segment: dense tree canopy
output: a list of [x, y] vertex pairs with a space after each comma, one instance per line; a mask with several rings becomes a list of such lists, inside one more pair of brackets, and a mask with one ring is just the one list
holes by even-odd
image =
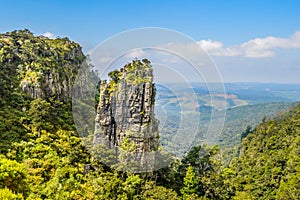
[[244, 139], [243, 138], [241, 153], [240, 157], [232, 161], [231, 167], [236, 173], [234, 188], [237, 190], [237, 196], [241, 199], [246, 196], [252, 199], [299, 199], [300, 197], [299, 189], [300, 181], [300, 142], [300, 106], [297, 106], [296, 108], [284, 115], [262, 123], [251, 133]]

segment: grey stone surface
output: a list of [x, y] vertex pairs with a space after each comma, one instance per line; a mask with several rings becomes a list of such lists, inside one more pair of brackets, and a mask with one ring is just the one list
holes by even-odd
[[149, 159], [147, 156], [153, 152], [157, 151], [158, 147], [159, 134], [158, 133], [158, 121], [155, 117], [154, 111], [155, 85], [153, 82], [153, 72], [149, 62], [133, 61], [132, 63], [128, 64], [119, 71], [118, 80], [102, 81], [100, 88], [100, 98], [95, 121], [94, 145], [102, 144], [109, 148], [120, 147], [123, 143], [125, 138], [134, 143], [135, 149], [130, 153], [134, 152], [135, 160], [142, 163]]

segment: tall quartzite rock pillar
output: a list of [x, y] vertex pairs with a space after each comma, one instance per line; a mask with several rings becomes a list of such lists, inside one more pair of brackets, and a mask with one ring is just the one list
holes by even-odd
[[[141, 61], [139, 60], [135, 60], [128, 64], [123, 68], [110, 72], [109, 75], [111, 79], [110, 81], [102, 80], [100, 87], [100, 96], [95, 123], [94, 145], [101, 144], [110, 149], [115, 148], [119, 149], [117, 153], [120, 159], [127, 159], [129, 155], [136, 162], [142, 165], [153, 162], [155, 153], [158, 148], [158, 142], [159, 138], [158, 129], [158, 121], [155, 117], [154, 108], [156, 89], [153, 80], [153, 70], [148, 60], [144, 59]], [[127, 156], [121, 155], [123, 150]]]

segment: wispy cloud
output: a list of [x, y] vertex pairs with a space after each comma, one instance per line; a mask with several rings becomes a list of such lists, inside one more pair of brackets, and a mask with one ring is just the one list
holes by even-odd
[[206, 40], [202, 40], [197, 43], [211, 55], [214, 56], [239, 56], [251, 58], [260, 58], [271, 57], [275, 56], [275, 49], [291, 49], [300, 48], [300, 31], [295, 33], [288, 38], [282, 38], [270, 36], [263, 38], [256, 38], [248, 41], [239, 45], [228, 47], [224, 47], [223, 43], [218, 41]]

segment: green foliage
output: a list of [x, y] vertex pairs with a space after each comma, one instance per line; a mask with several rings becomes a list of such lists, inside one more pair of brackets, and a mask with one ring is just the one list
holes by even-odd
[[[157, 184], [170, 188], [174, 190], [179, 194], [183, 195], [185, 199], [228, 199], [231, 195], [230, 191], [226, 191], [229, 186], [229, 182], [225, 180], [230, 180], [229, 178], [233, 176], [232, 171], [225, 168], [224, 171], [221, 167], [219, 158], [219, 154], [217, 146], [212, 147], [204, 146], [194, 146], [181, 161], [176, 161], [170, 166], [166, 168], [162, 169], [158, 171], [158, 175]], [[192, 191], [194, 192], [187, 192]]]
[[199, 182], [198, 178], [197, 178], [195, 173], [194, 173], [192, 165], [187, 168], [186, 176], [184, 178], [184, 185], [182, 189], [180, 190], [182, 195], [183, 195], [183, 199], [187, 199], [190, 195], [199, 193], [198, 192]]
[[241, 140], [242, 140], [248, 136], [249, 134], [253, 132], [252, 128], [249, 124], [244, 132], [242, 132], [241, 136]]
[[[16, 197], [18, 196], [22, 196], [22, 193], [26, 197], [29, 191], [28, 182], [27, 178], [28, 174], [27, 170], [25, 166], [13, 160], [10, 160], [2, 156], [0, 156], [0, 189], [5, 189], [1, 191], [3, 192], [9, 189], [9, 190], [14, 192], [16, 193], [20, 193], [21, 195], [16, 195]], [[12, 194], [9, 195], [13, 196]]]
[[265, 122], [255, 128], [255, 130], [244, 139], [242, 144], [241, 155], [238, 159], [233, 160], [230, 167], [236, 172], [237, 176], [233, 178], [232, 186], [236, 191], [236, 199], [248, 198], [249, 199], [299, 199], [299, 189], [300, 181], [299, 177], [300, 161], [299, 155], [300, 151], [299, 147], [300, 117], [300, 106], [297, 106], [296, 108], [286, 114]]
[[137, 175], [132, 175], [134, 176], [130, 176], [126, 178], [125, 182], [123, 182], [123, 188], [125, 192], [128, 195], [126, 195], [128, 199], [133, 199], [134, 195], [138, 193], [137, 192], [139, 189], [142, 182], [142, 179]]
[[[150, 71], [152, 72], [151, 62], [146, 59], [141, 60], [143, 61], [138, 60], [134, 60], [130, 63], [127, 64], [124, 68], [124, 69], [127, 72], [126, 81], [131, 84], [136, 85], [143, 83], [148, 83], [152, 81], [148, 77], [144, 76], [144, 73], [149, 70]], [[147, 62], [144, 62], [145, 61]]]
[[28, 116], [32, 119], [31, 122], [38, 130], [44, 129], [45, 130], [49, 130], [49, 131], [53, 130], [53, 126], [51, 124], [51, 120], [49, 120], [49, 115], [51, 112], [53, 108], [50, 103], [45, 100], [38, 98], [40, 99], [36, 99], [30, 102], [30, 107], [28, 112]]
[[285, 181], [283, 181], [281, 182], [277, 192], [276, 195], [276, 199], [284, 200], [287, 199], [300, 199], [300, 193], [299, 195], [300, 187], [300, 175], [299, 170], [298, 172], [294, 174], [288, 175], [286, 183]]
[[1, 108], [0, 113], [0, 142], [1, 140], [0, 147], [0, 153], [4, 153], [8, 152], [11, 148], [13, 142], [16, 142], [21, 140], [26, 134], [26, 130], [24, 126], [22, 124], [22, 119], [24, 119], [25, 115], [24, 113], [23, 113], [19, 110], [9, 106], [6, 106]]
[[23, 142], [15, 145], [14, 150], [9, 154], [11, 158], [22, 160], [22, 162], [29, 168], [29, 176], [28, 178], [32, 192], [29, 196], [31, 198], [42, 198], [46, 197], [52, 199], [58, 199], [63, 196], [75, 196], [80, 192], [78, 188], [82, 178], [83, 164], [87, 161], [88, 157], [83, 146], [82, 147], [81, 140], [70, 131], [59, 130], [54, 134], [50, 133], [44, 130], [38, 131], [33, 131], [31, 138], [28, 142]]
[[158, 186], [156, 185], [152, 182], [148, 182], [142, 187], [143, 191], [141, 195], [140, 196], [141, 198], [139, 199], [148, 199], [165, 200], [174, 200], [179, 199], [179, 198], [176, 192], [170, 189], [168, 189], [162, 186]]
[[195, 146], [191, 148], [191, 149], [188, 153], [182, 160], [182, 162], [186, 169], [187, 166], [192, 166], [195, 172], [198, 176], [203, 176], [209, 172], [214, 170], [214, 166], [216, 161], [212, 158], [218, 153], [218, 148], [219, 147], [215, 146], [211, 148], [206, 146], [202, 146], [198, 145], [200, 146]]
[[112, 80], [113, 81], [117, 83], [120, 79], [121, 74], [119, 70], [115, 70], [110, 72], [109, 71], [108, 75]]
[[22, 200], [24, 199], [22, 194], [18, 193], [18, 194], [13, 193], [12, 191], [7, 188], [3, 188], [5, 189], [0, 189], [0, 200]]
[[[54, 95], [52, 89], [57, 92], [56, 98], [63, 98], [59, 88], [49, 88], [47, 80], [48, 75], [51, 74], [57, 86], [64, 81], [67, 81], [74, 78], [78, 70], [78, 65], [80, 65], [85, 58], [79, 45], [65, 38], [59, 39], [49, 39], [41, 36], [36, 38], [32, 33], [27, 30], [16, 31], [0, 35], [0, 54], [1, 72], [8, 72], [5, 74], [0, 73], [0, 75], [4, 77], [3, 86], [11, 85], [13, 90], [17, 88], [19, 87], [20, 82], [25, 82], [31, 86], [38, 87], [43, 90], [44, 96], [50, 98], [50, 95]], [[7, 92], [12, 91], [11, 89], [7, 88]]]
[[[70, 88], [79, 68], [85, 58], [79, 45], [65, 38], [61, 39], [49, 39], [41, 36], [35, 37], [29, 30], [23, 30], [8, 32], [4, 34], [0, 34], [0, 101], [0, 138], [1, 142], [0, 147], [0, 153], [6, 153], [10, 148], [12, 143], [23, 140], [26, 135], [26, 131], [24, 125], [28, 123], [29, 118], [24, 111], [28, 110], [30, 102], [32, 98], [41, 97], [49, 103], [55, 104], [61, 100], [68, 101], [69, 93], [61, 88]], [[42, 119], [37, 119], [33, 116], [32, 119], [37, 121], [42, 126]], [[64, 82], [70, 85], [67, 87], [63, 86]], [[34, 102], [31, 107], [34, 112]], [[39, 115], [36, 112], [35, 116]], [[57, 118], [60, 119], [61, 115]]]

